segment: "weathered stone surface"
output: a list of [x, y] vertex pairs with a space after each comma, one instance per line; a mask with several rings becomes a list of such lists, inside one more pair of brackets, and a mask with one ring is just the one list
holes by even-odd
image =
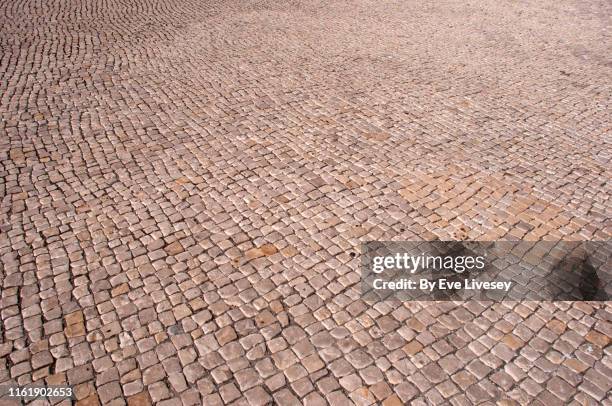
[[609, 404], [610, 376], [611, 303], [581, 302], [461, 302], [365, 303], [360, 290], [360, 243], [369, 240], [610, 240], [609, 136], [610, 124], [609, 1], [468, 2], [385, 2], [370, 0], [323, 2], [129, 0], [122, 1], [0, 1], [0, 384], [73, 384], [76, 405], [158, 405], [377, 404], [467, 404], [487, 401], [502, 404]]

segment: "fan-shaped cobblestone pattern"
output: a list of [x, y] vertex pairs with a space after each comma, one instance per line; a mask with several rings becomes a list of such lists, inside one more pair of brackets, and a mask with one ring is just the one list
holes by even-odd
[[610, 3], [606, 1], [372, 1], [1, 0], [0, 5], [0, 318], [0, 384], [73, 384], [78, 405], [159, 405], [368, 404], [610, 404], [612, 380], [610, 304], [577, 302], [364, 304], [359, 291], [359, 243], [366, 240], [455, 239], [544, 239], [601, 240], [610, 238]]

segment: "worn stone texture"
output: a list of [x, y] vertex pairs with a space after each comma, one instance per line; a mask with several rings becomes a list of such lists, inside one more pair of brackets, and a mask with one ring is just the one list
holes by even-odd
[[599, 240], [610, 239], [610, 35], [611, 2], [592, 0], [453, 1], [182, 1], [176, 0], [4, 1], [0, 10], [0, 384], [72, 384], [79, 404], [177, 405], [354, 404], [611, 404], [610, 303], [465, 302], [363, 303], [359, 288], [359, 243], [366, 240], [457, 239], [546, 239]]

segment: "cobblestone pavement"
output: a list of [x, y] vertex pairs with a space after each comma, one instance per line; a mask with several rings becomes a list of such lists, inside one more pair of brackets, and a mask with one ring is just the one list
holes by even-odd
[[359, 293], [359, 242], [364, 240], [457, 239], [543, 239], [600, 240], [610, 238], [610, 116], [611, 94], [610, 23], [612, 3], [605, 0], [350, 1], [0, 0], [0, 258], [0, 384], [73, 384], [78, 405], [205, 405], [442, 404], [612, 404], [611, 302], [497, 303], [461, 302], [366, 305]]

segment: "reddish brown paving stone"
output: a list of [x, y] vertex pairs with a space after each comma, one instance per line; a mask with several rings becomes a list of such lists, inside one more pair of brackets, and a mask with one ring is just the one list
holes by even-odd
[[401, 406], [404, 404], [397, 395], [392, 395], [384, 400], [382, 403], [383, 406]]
[[184, 249], [180, 242], [176, 241], [166, 246], [164, 249], [169, 255], [177, 255], [185, 251], [184, 250]]
[[114, 297], [120, 295], [125, 294], [129, 292], [129, 285], [126, 283], [122, 283], [124, 284], [119, 285], [112, 290], [111, 292], [111, 296]]
[[369, 133], [365, 133], [363, 136], [369, 140], [376, 141], [384, 141], [390, 138], [390, 136], [388, 133], [380, 132], [373, 132]]
[[97, 395], [96, 394], [92, 394], [87, 397], [76, 402], [76, 406], [100, 406], [101, 404]]
[[416, 340], [413, 340], [407, 344], [403, 347], [404, 352], [405, 352], [409, 355], [415, 355], [419, 353], [423, 348], [422, 344]]
[[218, 342], [220, 346], [222, 346], [236, 339], [237, 337], [236, 333], [232, 326], [226, 326], [215, 333]]
[[416, 318], [411, 318], [407, 323], [407, 325], [413, 329], [418, 332], [421, 332], [425, 330], [425, 325], [420, 321]]
[[585, 337], [586, 340], [602, 348], [605, 348], [610, 342], [610, 337], [606, 336], [595, 331], [590, 331]]
[[497, 401], [497, 405], [500, 406], [518, 406], [521, 404], [517, 401], [512, 399], [501, 399]]
[[589, 366], [583, 362], [577, 359], [573, 358], [569, 359], [567, 359], [563, 364], [575, 371], [579, 373], [581, 373], [585, 371], [589, 368]]
[[260, 247], [253, 248], [246, 252], [245, 257], [250, 260], [265, 256], [269, 256], [274, 254], [278, 252], [278, 249], [274, 245], [270, 244], [265, 244]]
[[72, 324], [67, 326], [64, 331], [67, 338], [68, 337], [75, 337], [84, 336], [85, 334], [85, 327], [83, 323], [79, 323], [77, 324]]
[[133, 395], [127, 398], [127, 402], [128, 406], [149, 406], [151, 405], [151, 401], [149, 396], [146, 392], [142, 392], [135, 395]]
[[515, 336], [511, 334], [509, 334], [503, 337], [503, 343], [513, 350], [517, 350], [525, 345], [525, 344], [522, 340]]
[[551, 330], [558, 334], [562, 334], [566, 329], [566, 324], [558, 320], [551, 320], [547, 325]]
[[65, 322], [68, 326], [76, 324], [82, 324], [84, 321], [83, 311], [75, 311], [65, 316]]

